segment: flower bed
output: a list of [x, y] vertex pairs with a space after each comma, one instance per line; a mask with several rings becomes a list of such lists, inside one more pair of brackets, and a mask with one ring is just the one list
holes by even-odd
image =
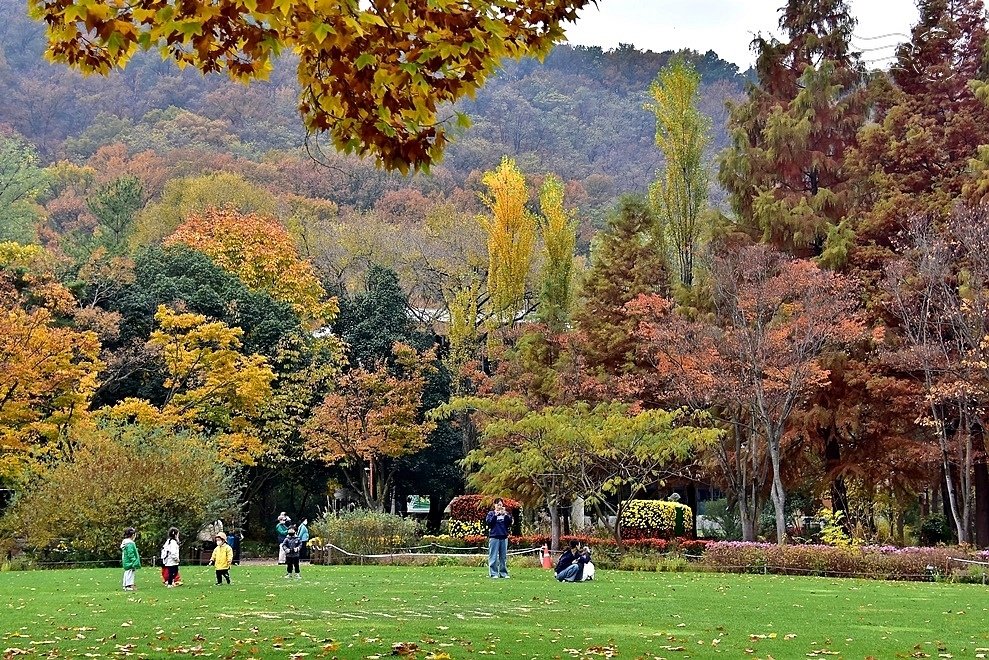
[[623, 538], [633, 539], [682, 537], [690, 535], [693, 529], [693, 517], [691, 508], [677, 502], [661, 500], [631, 500], [622, 513], [621, 524]]

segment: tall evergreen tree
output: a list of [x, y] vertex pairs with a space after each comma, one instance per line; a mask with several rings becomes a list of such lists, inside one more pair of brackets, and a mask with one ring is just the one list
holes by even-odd
[[722, 159], [720, 177], [742, 229], [753, 236], [798, 256], [818, 256], [823, 252], [828, 232], [835, 232], [846, 213], [848, 184], [842, 166], [846, 150], [855, 143], [856, 133], [865, 120], [867, 107], [862, 64], [858, 54], [850, 49], [850, 40], [855, 24], [845, 0], [789, 0], [781, 11], [780, 26], [788, 41], [757, 37], [751, 46], [757, 55], [757, 80], [749, 89], [747, 101], [731, 107], [730, 127], [734, 142]]
[[896, 89], [888, 108], [881, 108], [875, 123], [862, 130], [857, 149], [849, 153], [848, 170], [860, 183], [856, 196], [857, 218], [854, 228], [857, 237], [850, 257], [854, 268], [865, 272], [867, 280], [895, 255], [895, 239], [912, 215], [931, 214], [946, 217], [972, 179], [970, 162], [977, 154], [977, 146], [989, 143], [989, 108], [977, 98], [974, 82], [985, 80], [986, 18], [982, 0], [922, 0], [917, 4], [921, 16], [911, 32], [911, 40], [900, 47], [891, 73]]
[[584, 354], [589, 366], [601, 368], [609, 373], [623, 373], [634, 369], [637, 322], [626, 310], [625, 305], [641, 294], [663, 293], [668, 289], [669, 273], [660, 235], [659, 223], [648, 202], [640, 198], [624, 197], [612, 217], [593, 254], [593, 264], [583, 284], [583, 305], [575, 315], [576, 327], [581, 334]]

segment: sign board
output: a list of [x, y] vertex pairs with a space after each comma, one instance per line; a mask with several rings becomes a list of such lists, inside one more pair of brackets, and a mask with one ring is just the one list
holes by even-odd
[[407, 498], [406, 511], [411, 514], [428, 514], [430, 510], [430, 497], [427, 495], [409, 495]]

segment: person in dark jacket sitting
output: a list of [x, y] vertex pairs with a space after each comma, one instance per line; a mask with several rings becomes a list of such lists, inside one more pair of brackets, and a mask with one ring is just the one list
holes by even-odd
[[510, 513], [506, 510], [502, 498], [495, 498], [493, 510], [488, 512], [484, 522], [489, 530], [489, 555], [488, 560], [490, 578], [508, 578], [507, 565], [507, 549], [509, 532], [513, 523], [513, 519]]
[[573, 564], [556, 575], [558, 581], [577, 582], [583, 580], [585, 567], [591, 562], [591, 555], [590, 548], [585, 546], [575, 560]]
[[578, 555], [579, 551], [579, 542], [573, 539], [569, 544], [569, 548], [562, 554], [555, 568], [555, 574], [559, 575], [562, 571], [571, 566]]

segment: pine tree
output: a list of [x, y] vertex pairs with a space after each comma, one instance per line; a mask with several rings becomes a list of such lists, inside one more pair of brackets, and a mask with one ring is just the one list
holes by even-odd
[[649, 204], [643, 199], [627, 197], [622, 199], [593, 253], [593, 264], [584, 281], [582, 293], [583, 305], [575, 315], [576, 326], [583, 339], [582, 346], [588, 364], [610, 373], [622, 373], [634, 370], [637, 335], [637, 320], [626, 311], [625, 305], [642, 294], [664, 293], [668, 290], [669, 273], [660, 235], [659, 224]]
[[750, 87], [747, 101], [731, 107], [730, 125], [734, 143], [722, 159], [720, 177], [742, 229], [763, 241], [800, 256], [819, 256], [824, 249], [827, 235], [839, 226], [846, 213], [848, 182], [842, 169], [845, 152], [855, 141], [856, 134], [865, 120], [867, 106], [861, 61], [849, 44], [855, 23], [844, 0], [790, 0], [782, 10], [779, 24], [789, 41], [757, 37], [752, 43], [757, 56], [757, 82]]
[[899, 48], [891, 76], [897, 88], [892, 102], [860, 136], [859, 147], [849, 154], [847, 170], [862, 183], [855, 200], [860, 220], [856, 223], [857, 245], [851, 255], [853, 266], [871, 280], [869, 273], [879, 271], [895, 254], [894, 241], [911, 215], [932, 214], [944, 217], [950, 213], [964, 189], [970, 198], [979, 199], [978, 186], [973, 184], [971, 160], [977, 156], [977, 146], [989, 143], [989, 108], [976, 97], [977, 81], [985, 78], [984, 56], [987, 40], [983, 0], [923, 0], [917, 4], [921, 15], [911, 32], [911, 40]]

